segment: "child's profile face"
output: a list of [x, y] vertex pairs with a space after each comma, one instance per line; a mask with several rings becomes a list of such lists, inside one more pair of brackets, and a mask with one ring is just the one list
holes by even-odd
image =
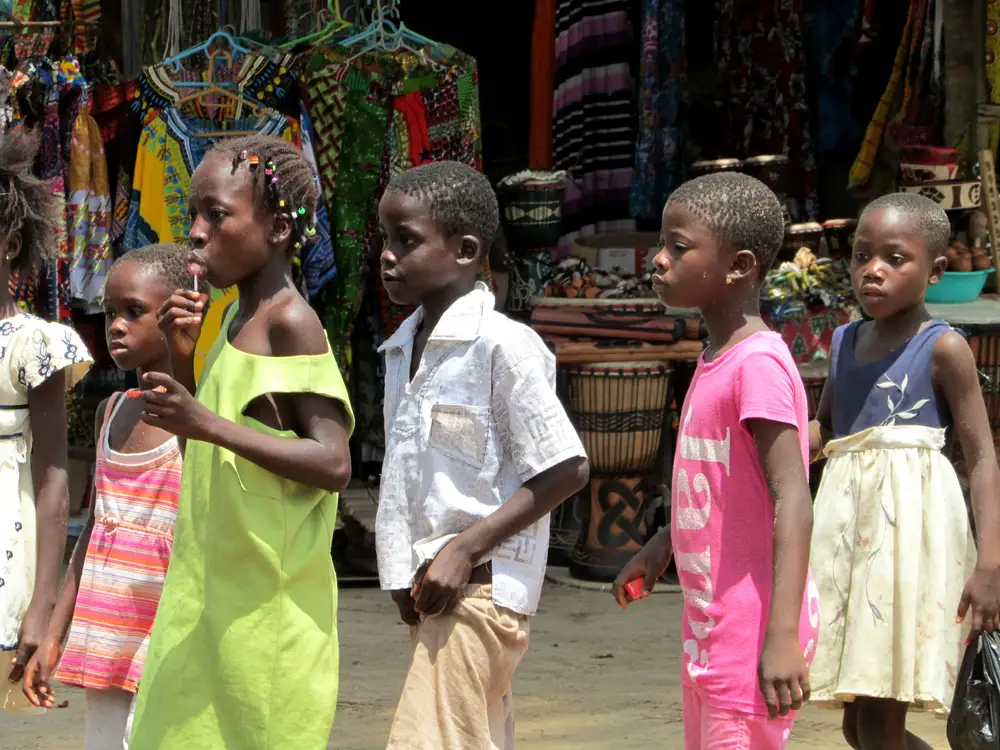
[[854, 292], [866, 315], [873, 319], [886, 318], [921, 302], [929, 284], [938, 282], [946, 264], [945, 258], [932, 258], [913, 218], [891, 207], [863, 216], [856, 233], [851, 262], [851, 275]]
[[653, 288], [661, 302], [667, 306], [683, 308], [702, 308], [707, 306], [723, 292], [728, 266], [714, 233], [707, 225], [684, 205], [676, 202], [668, 202], [662, 214], [661, 239], [662, 246], [654, 261], [656, 268], [653, 278]]
[[166, 342], [158, 326], [157, 317], [160, 308], [173, 291], [154, 269], [126, 261], [117, 265], [107, 279], [104, 298], [105, 330], [109, 352], [117, 367], [125, 371], [144, 369], [164, 361], [167, 357]]
[[192, 249], [191, 262], [204, 267], [207, 280], [214, 288], [229, 288], [262, 268], [273, 256], [271, 239], [275, 228], [274, 218], [257, 207], [251, 173], [245, 163], [233, 170], [232, 161], [222, 154], [209, 153], [192, 175], [189, 208], [191, 217], [190, 240]]
[[379, 206], [379, 218], [383, 244], [380, 260], [382, 282], [390, 299], [396, 304], [407, 305], [417, 304], [460, 281], [475, 262], [479, 251], [478, 241], [471, 237], [448, 237], [441, 223], [431, 218], [429, 208], [425, 200], [389, 189], [385, 192]]

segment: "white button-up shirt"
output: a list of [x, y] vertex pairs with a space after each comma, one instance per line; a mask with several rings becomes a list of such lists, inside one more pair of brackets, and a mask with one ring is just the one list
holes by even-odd
[[[417, 570], [458, 534], [493, 513], [529, 479], [566, 460], [587, 455], [555, 392], [555, 358], [531, 329], [495, 311], [493, 294], [481, 283], [447, 310], [430, 335], [413, 381], [408, 380], [415, 335], [423, 314], [419, 308], [381, 348], [386, 360], [384, 413], [386, 444], [376, 524], [376, 543], [381, 587], [387, 590], [410, 588]], [[549, 541], [548, 515], [491, 551], [494, 602], [524, 615], [534, 615], [540, 598]]]

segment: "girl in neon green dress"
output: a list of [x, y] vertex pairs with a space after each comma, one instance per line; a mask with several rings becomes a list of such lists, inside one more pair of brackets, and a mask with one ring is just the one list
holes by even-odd
[[217, 288], [238, 287], [239, 298], [226, 312], [221, 332], [208, 356], [195, 396], [192, 360], [207, 297], [179, 290], [161, 310], [160, 322], [170, 346], [173, 377], [155, 372], [144, 377], [158, 387], [145, 397], [146, 420], [186, 440], [185, 463], [173, 552], [141, 680], [131, 739], [131, 750], [262, 750], [326, 748], [333, 720], [338, 689], [337, 593], [330, 551], [339, 492], [350, 479], [349, 438], [354, 421], [344, 384], [319, 320], [291, 282], [291, 257], [311, 240], [318, 190], [311, 167], [294, 146], [274, 137], [255, 136], [221, 145], [207, 155], [192, 177], [190, 269]]

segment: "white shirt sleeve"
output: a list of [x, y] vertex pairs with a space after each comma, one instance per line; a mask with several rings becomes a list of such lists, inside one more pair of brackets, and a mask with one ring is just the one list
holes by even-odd
[[551, 355], [547, 353], [536, 353], [523, 358], [512, 365], [499, 361], [494, 370], [493, 397], [492, 406], [506, 460], [512, 461], [518, 476], [525, 482], [559, 463], [575, 457], [587, 457], [584, 448], [555, 390], [555, 371]]

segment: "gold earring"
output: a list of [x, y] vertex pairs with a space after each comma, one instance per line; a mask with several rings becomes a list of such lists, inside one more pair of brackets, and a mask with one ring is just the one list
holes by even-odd
[[731, 277], [727, 277], [724, 284], [729, 285], [733, 284], [733, 281]]

